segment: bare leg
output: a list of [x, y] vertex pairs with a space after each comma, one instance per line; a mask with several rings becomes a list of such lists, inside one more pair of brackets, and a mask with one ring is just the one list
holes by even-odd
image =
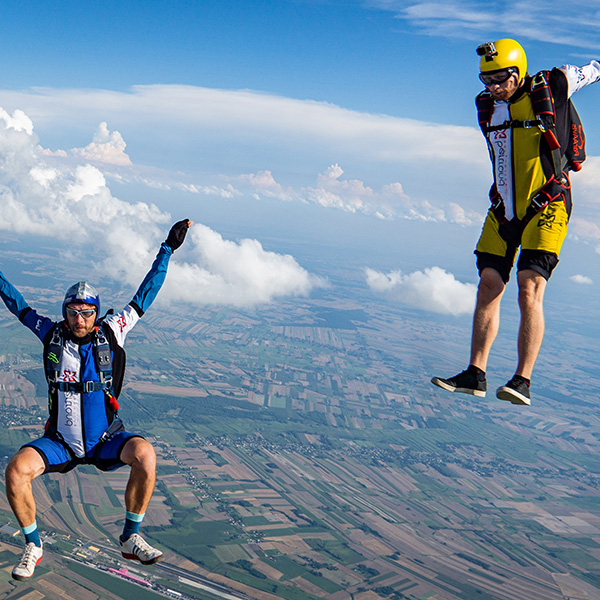
[[34, 523], [36, 519], [36, 506], [32, 490], [32, 481], [44, 472], [45, 466], [42, 458], [38, 452], [29, 446], [18, 451], [10, 460], [5, 473], [6, 493], [9, 503], [18, 522], [21, 527], [26, 527]]
[[545, 325], [543, 310], [543, 302], [547, 281], [542, 275], [532, 270], [523, 270], [518, 273], [519, 295], [519, 305], [521, 313], [521, 318], [518, 339], [518, 362], [516, 374], [526, 378], [530, 379], [543, 340]]
[[156, 456], [152, 444], [141, 438], [132, 438], [123, 447], [120, 458], [124, 463], [131, 466], [131, 471], [125, 494], [125, 505], [128, 512], [139, 514], [145, 513], [153, 493], [156, 479]]
[[[125, 494], [126, 512], [142, 515], [146, 512], [154, 489], [156, 478], [156, 457], [152, 444], [141, 438], [132, 438], [125, 445], [121, 453], [121, 460], [132, 467]], [[154, 564], [163, 558], [163, 553], [149, 545], [137, 532], [137, 528], [132, 530], [130, 527], [133, 516], [129, 514], [125, 521], [125, 526], [121, 539], [121, 553], [124, 558], [132, 560], [138, 560], [144, 565]], [[136, 521], [138, 528], [140, 521]]]
[[498, 332], [500, 319], [500, 302], [505, 289], [505, 285], [500, 275], [495, 269], [486, 268], [482, 271], [478, 288], [476, 305], [473, 320], [470, 363], [484, 371], [486, 370], [489, 353]]

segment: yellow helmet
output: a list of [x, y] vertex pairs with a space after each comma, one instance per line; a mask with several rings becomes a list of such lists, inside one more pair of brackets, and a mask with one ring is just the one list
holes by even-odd
[[519, 85], [525, 77], [527, 70], [527, 60], [525, 52], [520, 44], [516, 40], [505, 38], [493, 42], [489, 42], [478, 46], [477, 53], [480, 57], [480, 73], [488, 73], [509, 68], [517, 68], [519, 76]]

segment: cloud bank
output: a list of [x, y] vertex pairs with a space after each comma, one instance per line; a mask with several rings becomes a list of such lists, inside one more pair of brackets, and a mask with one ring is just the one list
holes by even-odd
[[437, 208], [427, 201], [412, 200], [405, 192], [401, 183], [397, 182], [384, 185], [377, 191], [360, 180], [343, 178], [344, 171], [338, 163], [328, 166], [324, 173], [318, 174], [315, 185], [297, 188], [286, 187], [276, 181], [271, 171], [262, 171], [255, 174], [246, 174], [230, 179], [230, 190], [232, 194], [250, 196], [258, 200], [262, 197], [275, 198], [285, 201], [297, 201], [314, 204], [324, 208], [352, 213], [360, 213], [388, 220], [399, 218], [424, 221], [447, 222], [462, 225], [480, 225], [484, 218], [482, 214], [465, 209], [452, 201]]
[[[85, 137], [100, 124], [92, 142], [82, 147], [45, 151], [49, 160], [88, 161], [102, 171], [108, 179], [225, 198], [248, 194], [255, 198], [268, 197], [312, 203], [324, 208], [371, 215], [381, 219], [402, 218], [453, 222], [464, 226], [482, 222], [481, 200], [489, 186], [489, 163], [483, 137], [475, 127], [454, 126], [345, 109], [329, 103], [295, 99], [246, 90], [224, 90], [176, 85], [134, 86], [128, 93], [106, 90], [61, 90], [38, 88], [27, 91], [0, 90], [0, 104], [24, 110], [42, 130], [71, 131], [69, 139]], [[344, 169], [367, 164], [378, 186], [354, 177], [345, 178]], [[466, 193], [459, 173], [467, 168], [474, 193]], [[381, 180], [381, 172], [401, 173], [402, 180]], [[107, 121], [127, 130], [126, 136], [108, 130]], [[436, 178], [431, 177], [431, 165], [435, 164]]]
[[[20, 110], [10, 114], [0, 109], [0, 229], [62, 240], [68, 252], [102, 257], [96, 264], [99, 274], [126, 282], [135, 289], [148, 269], [173, 220], [171, 216], [151, 204], [125, 202], [112, 196], [101, 170], [89, 164], [51, 166], [46, 162], [47, 154], [38, 145], [31, 120]], [[324, 282], [306, 272], [291, 256], [265, 251], [257, 240], [243, 240], [239, 243], [225, 240], [216, 232], [203, 225], [196, 225], [189, 234], [190, 239], [175, 256], [162, 296], [166, 299], [196, 304], [221, 304], [248, 306], [267, 302], [282, 296], [305, 295]], [[103, 123], [93, 142], [80, 151], [69, 151], [68, 155], [82, 159], [93, 157], [100, 161], [123, 164], [125, 145], [119, 132], [110, 133]]]
[[461, 163], [471, 166], [488, 164], [482, 135], [473, 127], [457, 126], [350, 110], [325, 102], [301, 100], [248, 90], [224, 90], [181, 85], [138, 85], [126, 91], [35, 88], [29, 91], [0, 90], [0, 103], [26, 112], [38, 126], [43, 125], [75, 122], [86, 128], [95, 127], [98, 122], [106, 121], [108, 111], [112, 120], [125, 123], [130, 130], [145, 130], [185, 145], [194, 140], [189, 131], [202, 131], [202, 141], [209, 139], [246, 141], [251, 140], [253, 145], [282, 147], [282, 140], [294, 140], [294, 148], [309, 148], [312, 153], [333, 150], [362, 159], [366, 157], [389, 164], [404, 160], [414, 162], [435, 160], [454, 165]]
[[[300, 200], [327, 208], [391, 218], [397, 213], [411, 219], [446, 220], [464, 224], [482, 221], [473, 211], [488, 188], [488, 160], [484, 139], [475, 127], [455, 126], [350, 110], [325, 102], [295, 99], [247, 90], [225, 90], [177, 85], [133, 86], [129, 91], [91, 90], [37, 88], [27, 91], [0, 90], [0, 104], [24, 110], [42, 131], [69, 131], [69, 139], [79, 139], [102, 123], [91, 145], [53, 152], [55, 158], [89, 160], [109, 178], [165, 189], [177, 189], [205, 195], [230, 197], [238, 191], [255, 195]], [[367, 164], [375, 173], [381, 191], [355, 178], [345, 179], [337, 165], [356, 167]], [[481, 188], [473, 194], [466, 194], [458, 173], [464, 168], [469, 170], [471, 183]], [[405, 177], [416, 191], [407, 194], [405, 181], [379, 179], [386, 170]], [[125, 131], [129, 143], [127, 155], [122, 135], [108, 132], [107, 121]], [[435, 164], [436, 179], [431, 177], [431, 164]], [[459, 208], [472, 200], [473, 208]], [[286, 173], [288, 182], [281, 181], [281, 171]], [[221, 181], [215, 180], [216, 173], [223, 175]], [[129, 155], [136, 157], [131, 167]]]
[[369, 268], [365, 269], [366, 284], [375, 292], [385, 294], [402, 303], [420, 309], [437, 313], [455, 315], [472, 314], [475, 304], [476, 288], [474, 284], [458, 282], [453, 275], [438, 267], [430, 267], [422, 271], [418, 271], [405, 275], [399, 270], [390, 272], [386, 274]]

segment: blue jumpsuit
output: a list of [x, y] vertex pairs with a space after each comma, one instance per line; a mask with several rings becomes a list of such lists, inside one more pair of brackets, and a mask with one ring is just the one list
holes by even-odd
[[[49, 389], [49, 404], [50, 414], [44, 436], [25, 445], [33, 448], [41, 455], [46, 467], [45, 472], [66, 472], [83, 463], [93, 464], [102, 470], [112, 470], [123, 465], [119, 457], [124, 444], [131, 438], [141, 436], [122, 430], [115, 434], [106, 441], [100, 440], [114, 419], [114, 409], [103, 390], [87, 392], [63, 391], [59, 389]], [[77, 384], [83, 382], [99, 382], [94, 353], [93, 334], [81, 339], [72, 336], [64, 324], [39, 315], [36, 311], [29, 307], [20, 293], [0, 272], [0, 296], [9, 310], [46, 345], [56, 326], [63, 328], [61, 357], [56, 367], [59, 382]], [[113, 379], [121, 382], [126, 361], [123, 346], [127, 335], [154, 300], [164, 282], [172, 250], [168, 243], [163, 243], [150, 270], [139, 287], [131, 302], [118, 313], [106, 317], [103, 322], [113, 361]]]

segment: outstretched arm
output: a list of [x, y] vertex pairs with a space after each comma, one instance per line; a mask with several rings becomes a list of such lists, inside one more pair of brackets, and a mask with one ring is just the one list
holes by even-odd
[[165, 280], [168, 264], [172, 253], [182, 245], [185, 239], [188, 230], [191, 226], [194, 223], [187, 218], [174, 224], [169, 233], [166, 241], [162, 243], [160, 249], [150, 270], [139, 287], [135, 295], [130, 304], [138, 313], [141, 317], [155, 299]]
[[584, 87], [600, 80], [600, 62], [593, 60], [588, 64], [581, 67], [570, 65], [563, 65], [560, 69], [566, 76], [568, 84], [568, 97], [569, 97]]
[[13, 314], [42, 341], [49, 330], [54, 326], [54, 322], [50, 319], [38, 315], [35, 310], [31, 309], [19, 291], [4, 277], [3, 273], [0, 272], [0, 296], [9, 310]]
[[0, 295], [5, 304], [12, 314], [14, 314], [17, 318], [21, 318], [23, 311], [29, 307], [22, 295], [4, 276], [2, 272], [0, 272]]

